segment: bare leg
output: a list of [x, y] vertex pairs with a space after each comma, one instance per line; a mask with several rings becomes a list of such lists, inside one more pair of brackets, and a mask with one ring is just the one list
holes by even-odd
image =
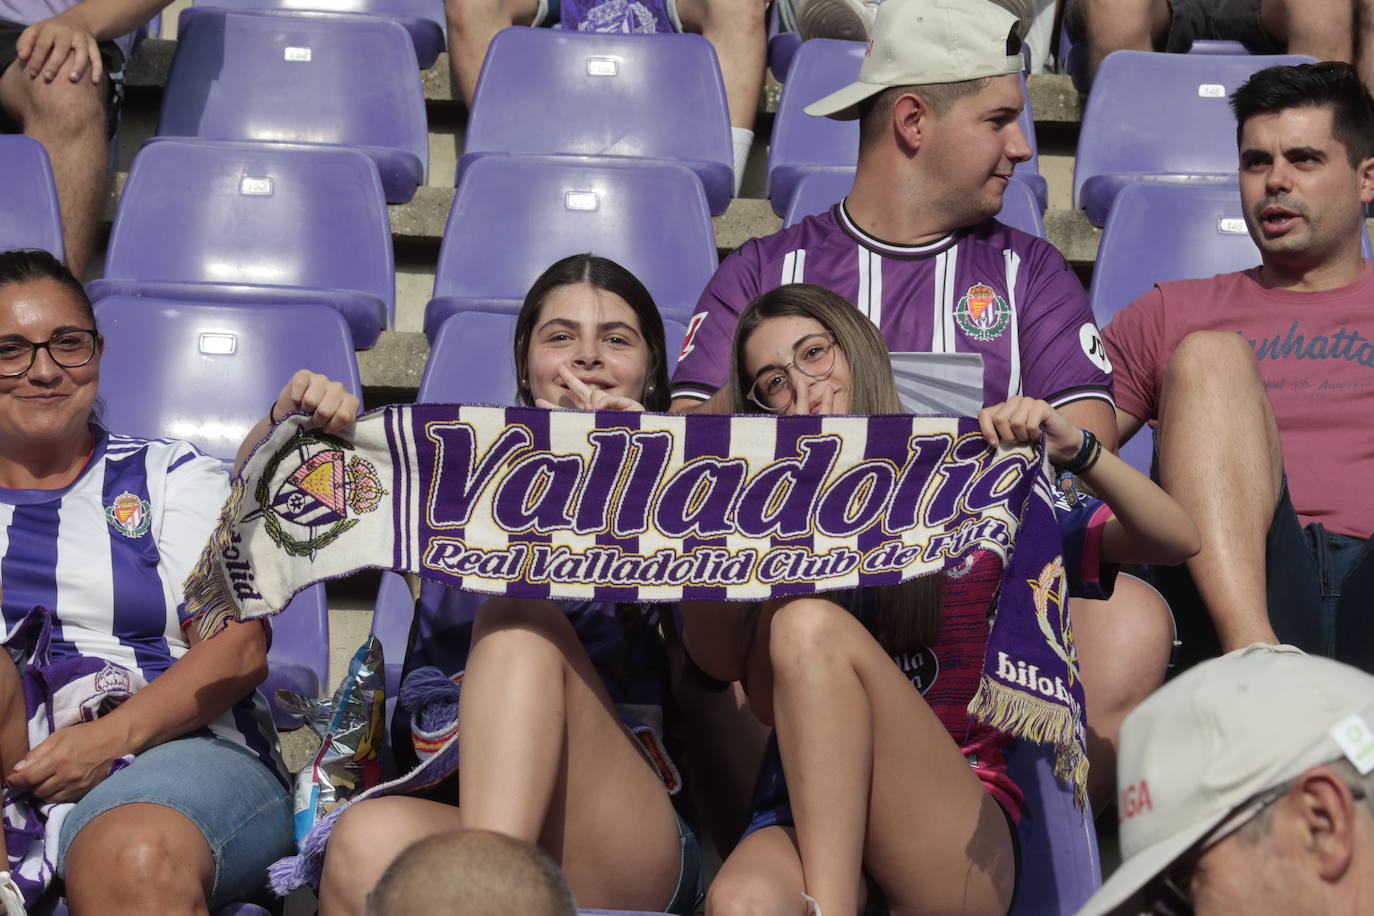
[[1183, 339], [1173, 353], [1165, 375], [1159, 410], [1160, 477], [1163, 488], [1191, 511], [1201, 534], [1202, 550], [1186, 564], [1217, 629], [1223, 652], [1257, 642], [1277, 642], [1267, 616], [1266, 541], [1282, 480], [1282, 457], [1276, 424], [1251, 346], [1239, 335], [1225, 332], [1194, 332]]
[[[738, 682], [720, 693], [705, 690], [691, 674], [675, 678], [674, 695], [685, 717], [686, 785], [718, 852], [726, 857], [747, 825], [753, 789], [769, 730], [756, 719]], [[681, 657], [682, 649], [676, 648], [674, 654]]]
[[1089, 81], [1094, 78], [1102, 60], [1110, 53], [1117, 50], [1137, 50], [1148, 51], [1162, 48], [1170, 27], [1170, 12], [1166, 0], [1080, 0], [1083, 4], [1083, 16], [1089, 47]]
[[24, 133], [43, 143], [50, 159], [59, 200], [68, 266], [77, 277], [83, 280], [93, 252], [107, 192], [108, 180], [107, 113], [106, 107], [107, 83], [93, 84], [87, 79], [74, 83], [62, 75], [48, 83], [41, 76], [32, 79], [17, 61], [0, 76], [0, 106], [22, 126]]
[[1355, 58], [1361, 78], [1367, 89], [1374, 90], [1374, 0], [1356, 0], [1356, 18], [1357, 22], [1355, 52]]
[[679, 16], [686, 30], [698, 32], [714, 45], [722, 73], [732, 126], [752, 131], [756, 117], [766, 64], [766, 40], [765, 3], [760, 0], [679, 0], [678, 7]]
[[[860, 865], [865, 866], [884, 890], [895, 912], [1004, 913], [1012, 895], [1014, 867], [1011, 840], [1004, 816], [929, 706], [858, 620], [827, 598], [802, 598], [765, 607], [767, 657], [772, 669], [772, 714], [786, 771], [807, 889], [828, 916], [856, 914], [862, 893]], [[752, 671], [749, 688], [757, 689]]]
[[122, 805], [96, 817], [80, 831], [69, 847], [65, 866], [67, 901], [73, 916], [89, 914], [207, 914], [207, 897], [212, 890], [215, 870], [210, 848], [197, 826], [181, 813], [159, 804], [135, 803]]
[[578, 900], [586, 906], [652, 910], [667, 903], [678, 881], [681, 856], [676, 818], [666, 790], [625, 729], [574, 630], [558, 606], [548, 602], [491, 599], [479, 611], [460, 704], [461, 747], [475, 751], [462, 756], [459, 778], [465, 828], [498, 831], [541, 845], [560, 863]]
[[1262, 27], [1273, 38], [1285, 45], [1289, 54], [1308, 54], [1320, 60], [1353, 61], [1354, 2], [1350, 0], [1262, 0], [1260, 18]]
[[456, 101], [460, 97], [465, 106], [471, 107], [476, 84], [488, 45], [497, 32], [506, 27], [531, 24], [538, 9], [537, 0], [445, 0], [449, 57], [452, 85]]
[[1174, 637], [1172, 619], [1166, 602], [1151, 586], [1133, 576], [1119, 576], [1113, 596], [1109, 601], [1074, 600], [1072, 606], [1073, 628], [1085, 693], [1090, 765], [1088, 790], [1094, 810], [1100, 810], [1114, 798], [1117, 742], [1121, 723], [1129, 712], [1163, 682]]
[[805, 885], [801, 859], [796, 843], [795, 830], [773, 825], [760, 830], [745, 838], [725, 861], [708, 891], [706, 903], [706, 916], [800, 916], [806, 911], [802, 895]]
[[398, 796], [368, 800], [350, 808], [339, 818], [329, 838], [319, 892], [319, 909], [321, 916], [361, 916], [367, 896], [390, 864], [411, 844], [430, 835], [460, 829], [464, 827], [458, 807], [428, 800]]

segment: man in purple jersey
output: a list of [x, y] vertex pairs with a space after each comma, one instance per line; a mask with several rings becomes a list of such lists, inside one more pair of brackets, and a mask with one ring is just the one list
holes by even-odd
[[808, 114], [862, 120], [857, 174], [850, 195], [834, 208], [773, 235], [750, 240], [724, 261], [704, 292], [692, 320], [673, 382], [673, 410], [723, 410], [731, 339], [739, 312], [757, 295], [784, 283], [805, 281], [827, 286], [856, 304], [881, 329], [892, 351], [973, 352], [984, 356], [984, 402], [990, 406], [1017, 394], [1044, 399], [1115, 448], [1110, 368], [1081, 285], [1052, 244], [993, 221], [1015, 164], [1030, 157], [1030, 147], [1017, 121], [1023, 105], [1016, 17], [988, 0], [890, 0], [880, 7], [858, 81], [807, 107]]
[[[1053, 245], [995, 221], [1014, 166], [1032, 153], [1017, 120], [1024, 104], [1017, 17], [989, 0], [886, 0], [879, 9], [858, 81], [807, 107], [809, 115], [861, 120], [857, 173], [849, 196], [830, 210], [773, 235], [750, 240], [724, 261], [704, 292], [688, 330], [672, 385], [674, 411], [727, 411], [731, 342], [738, 316], [754, 297], [781, 284], [804, 281], [826, 286], [852, 301], [881, 329], [891, 351], [976, 352], [984, 359], [984, 403], [991, 406], [1018, 394], [1046, 400], [1113, 451], [1118, 439], [1111, 390], [1111, 368], [1082, 286]], [[1110, 786], [1112, 749], [1119, 720], [1164, 677], [1173, 629], [1164, 602], [1136, 580], [1129, 580], [1109, 603], [1074, 601], [1074, 627], [1088, 693], [1093, 759], [1106, 784], [1093, 786], [1097, 798]]]

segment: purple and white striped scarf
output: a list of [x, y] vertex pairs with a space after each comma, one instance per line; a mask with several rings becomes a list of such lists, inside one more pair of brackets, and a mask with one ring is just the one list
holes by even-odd
[[970, 713], [1009, 734], [1056, 746], [1059, 772], [1085, 798], [1083, 703], [1047, 462], [1039, 449], [988, 449], [972, 419], [934, 416], [747, 416], [596, 412], [454, 405], [392, 406], [360, 417], [349, 440], [326, 435], [295, 415], [277, 426], [246, 463], [214, 537], [186, 586], [188, 605], [209, 635], [230, 618], [247, 619], [275, 613], [306, 585], [371, 567], [411, 572], [456, 588], [494, 595], [621, 602], [746, 601], [888, 584], [954, 567], [976, 549], [991, 550], [1005, 565], [980, 686]]

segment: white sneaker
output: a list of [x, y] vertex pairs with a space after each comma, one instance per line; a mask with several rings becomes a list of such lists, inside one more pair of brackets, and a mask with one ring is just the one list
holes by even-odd
[[0, 907], [3, 907], [4, 916], [27, 916], [22, 894], [8, 871], [0, 871]]
[[801, 0], [797, 14], [798, 30], [802, 39], [821, 38], [861, 41], [867, 41], [878, 7], [883, 0]]

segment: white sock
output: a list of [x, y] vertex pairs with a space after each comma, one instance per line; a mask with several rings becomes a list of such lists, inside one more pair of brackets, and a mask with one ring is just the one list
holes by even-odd
[[734, 190], [735, 195], [738, 196], [741, 183], [747, 163], [754, 136], [753, 131], [747, 129], [731, 126], [733, 153]]

